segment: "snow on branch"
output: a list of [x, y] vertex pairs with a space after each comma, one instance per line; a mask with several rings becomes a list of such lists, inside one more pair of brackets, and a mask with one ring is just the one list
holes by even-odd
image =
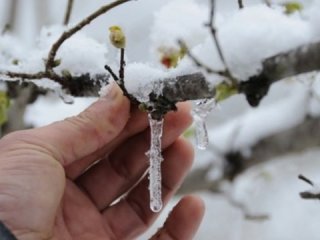
[[48, 72], [53, 71], [55, 58], [57, 52], [61, 45], [69, 38], [84, 27], [92, 22], [93, 20], [109, 11], [110, 10], [124, 3], [131, 1], [132, 0], [118, 0], [106, 5], [105, 5], [101, 7], [96, 11], [81, 21], [73, 27], [63, 33], [59, 38], [52, 46], [50, 51], [49, 52], [45, 68], [47, 73]]
[[[319, 146], [320, 142], [319, 138], [320, 132], [320, 118], [309, 118], [297, 126], [265, 138], [261, 140], [250, 149], [251, 153], [249, 157], [245, 157], [238, 151], [224, 153], [221, 157], [225, 159], [226, 164], [224, 165], [223, 172], [219, 178], [215, 179], [211, 179], [208, 177], [209, 173], [214, 166], [212, 165], [205, 166], [201, 168], [196, 169], [189, 174], [180, 189], [180, 193], [189, 193], [194, 191], [205, 190], [215, 193], [221, 193], [221, 184], [225, 181], [233, 180], [242, 173], [250, 168], [273, 159], [280, 156], [291, 153], [304, 151], [304, 150]], [[320, 199], [320, 190], [316, 192], [312, 191], [307, 191], [300, 194], [302, 198], [314, 199], [316, 198]]]
[[[243, 93], [246, 97], [249, 103], [253, 106], [257, 106], [261, 100], [268, 92], [270, 86], [275, 82], [285, 78], [308, 72], [320, 70], [320, 42], [316, 42], [298, 47], [287, 52], [278, 54], [263, 61], [262, 70], [259, 74], [251, 77], [246, 81], [239, 82], [237, 88], [239, 93]], [[178, 76], [167, 79], [158, 79], [158, 82], [163, 83], [163, 90], [161, 95], [155, 94], [150, 94], [150, 101], [154, 102], [155, 104], [166, 108], [178, 102], [183, 101], [210, 98], [215, 97], [216, 91], [212, 85], [200, 71], [195, 73]], [[108, 73], [92, 76], [88, 73], [80, 76], [62, 76], [50, 71], [46, 71], [33, 74], [14, 72], [8, 72], [2, 73], [2, 79], [6, 76], [12, 79], [32, 80], [46, 78], [51, 79], [61, 84], [62, 88], [72, 95], [77, 96], [97, 96], [102, 83], [107, 84], [109, 77]], [[153, 84], [157, 81], [152, 81]]]
[[263, 67], [261, 72], [257, 75], [251, 77], [246, 81], [242, 82], [239, 87], [239, 91], [245, 94], [248, 101], [252, 106], [257, 106], [262, 98], [268, 93], [269, 88], [271, 84], [282, 79], [304, 73], [320, 70], [320, 42], [304, 45], [287, 52], [278, 54], [263, 61]]

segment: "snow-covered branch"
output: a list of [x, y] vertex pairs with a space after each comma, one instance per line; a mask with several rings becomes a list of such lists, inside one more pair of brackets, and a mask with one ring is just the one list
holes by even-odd
[[93, 20], [109, 11], [110, 10], [124, 3], [131, 1], [132, 0], [118, 0], [103, 6], [93, 13], [81, 21], [73, 27], [63, 33], [59, 38], [52, 46], [49, 52], [46, 64], [46, 72], [53, 71], [55, 58], [57, 52], [61, 45], [69, 38], [84, 27], [92, 22]]
[[318, 147], [320, 143], [319, 137], [320, 133], [320, 118], [308, 118], [297, 126], [285, 131], [275, 134], [274, 135], [263, 139], [250, 148], [250, 156], [245, 156], [240, 152], [228, 152], [221, 156], [224, 160], [225, 164], [221, 177], [213, 180], [208, 177], [209, 173], [213, 167], [212, 165], [202, 167], [191, 172], [181, 187], [180, 192], [184, 193], [202, 190], [209, 191], [215, 193], [221, 193], [221, 184], [227, 180], [232, 180], [239, 175], [250, 168], [273, 159], [277, 157], [300, 152], [311, 148]]
[[308, 72], [320, 70], [320, 41], [315, 43], [307, 44], [287, 52], [278, 54], [263, 61], [263, 67], [261, 72], [257, 75], [250, 77], [248, 81], [241, 82], [239, 88], [239, 92], [244, 93], [249, 103], [254, 106], [257, 106], [262, 98], [268, 93], [269, 88], [271, 84], [282, 79], [300, 74]]

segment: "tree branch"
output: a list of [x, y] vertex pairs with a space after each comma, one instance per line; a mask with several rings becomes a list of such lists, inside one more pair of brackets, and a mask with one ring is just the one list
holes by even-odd
[[[246, 81], [241, 81], [237, 87], [239, 93], [243, 93], [246, 97], [249, 103], [253, 106], [257, 106], [261, 100], [267, 93], [271, 84], [284, 78], [294, 76], [303, 73], [320, 70], [320, 42], [316, 42], [298, 47], [287, 52], [278, 54], [263, 61], [262, 65], [263, 67], [260, 73], [251, 77]], [[172, 105], [180, 101], [192, 100], [210, 98], [214, 98], [216, 91], [206, 79], [202, 73], [196, 71], [196, 73], [178, 76], [167, 81], [163, 79], [158, 80], [164, 83], [163, 95], [158, 97], [151, 95], [150, 100], [154, 105], [163, 107], [162, 112], [166, 109], [174, 109]], [[61, 84], [63, 88], [76, 96], [86, 96], [86, 94], [97, 95], [99, 90], [97, 86], [96, 76], [90, 76], [90, 73], [81, 75], [86, 80], [94, 80], [90, 83], [89, 81], [82, 88], [84, 92], [74, 91], [73, 83], [68, 83], [69, 77], [61, 76], [51, 71], [47, 72], [40, 72], [32, 74], [13, 72], [6, 72], [1, 74], [12, 78], [16, 78], [28, 80], [47, 78], [51, 79]], [[108, 79], [109, 74], [101, 74], [99, 78]], [[71, 79], [79, 79], [79, 76], [70, 76]], [[92, 92], [94, 89], [95, 93]]]
[[[259, 142], [250, 149], [251, 152], [250, 157], [245, 157], [239, 152], [229, 152], [220, 157], [225, 158], [225, 162], [222, 176], [214, 180], [210, 180], [207, 176], [209, 172], [214, 166], [210, 165], [205, 166], [202, 168], [196, 169], [189, 174], [181, 187], [179, 191], [185, 194], [196, 191], [206, 190], [213, 193], [221, 193], [220, 186], [225, 181], [231, 181], [250, 168], [273, 159], [276, 157], [283, 156], [290, 153], [296, 153], [320, 146], [320, 141], [319, 137], [320, 133], [320, 118], [307, 118], [304, 122], [297, 126], [264, 139]], [[308, 184], [312, 185], [314, 183], [309, 180]], [[320, 194], [315, 195], [317, 199], [320, 195]], [[306, 194], [301, 197], [308, 196], [312, 196]]]
[[238, 0], [239, 9], [240, 9], [244, 8], [243, 1], [242, 0]]
[[300, 74], [320, 70], [320, 42], [316, 42], [298, 47], [287, 52], [278, 54], [263, 61], [262, 67], [262, 71], [257, 75], [250, 77], [247, 81], [241, 82], [239, 88], [239, 92], [244, 93], [249, 103], [253, 106], [257, 106], [261, 100], [268, 92], [270, 85], [277, 81], [281, 80], [285, 78], [294, 76]]
[[58, 50], [63, 43], [74, 34], [90, 23], [95, 19], [100, 16], [112, 9], [122, 4], [133, 0], [117, 0], [100, 8], [96, 11], [84, 19], [76, 25], [67, 31], [64, 32], [59, 38], [52, 46], [47, 58], [46, 66], [45, 67], [45, 71], [48, 72], [53, 71], [55, 57]]
[[73, 6], [74, 0], [68, 0], [67, 6], [64, 19], [64, 25], [68, 25], [70, 18]]
[[222, 50], [221, 45], [217, 36], [217, 31], [215, 25], [215, 18], [216, 2], [215, 0], [211, 0], [210, 3], [210, 10], [209, 21], [207, 25], [209, 28], [214, 42], [217, 48], [219, 56], [221, 60], [225, 67], [225, 75], [229, 78], [226, 80], [230, 80], [232, 85], [236, 85], [236, 82], [231, 73], [229, 69], [223, 53]]

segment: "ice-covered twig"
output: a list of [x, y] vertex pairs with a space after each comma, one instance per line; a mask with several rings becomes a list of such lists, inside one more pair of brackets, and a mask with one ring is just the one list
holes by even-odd
[[192, 112], [193, 117], [194, 119], [196, 130], [196, 144], [199, 149], [205, 150], [207, 147], [209, 143], [208, 134], [206, 124], [206, 119], [208, 115], [212, 110], [216, 104], [214, 99], [206, 99], [198, 102]]
[[150, 149], [147, 153], [149, 160], [149, 182], [150, 204], [150, 209], [155, 212], [161, 211], [162, 207], [162, 193], [161, 170], [161, 163], [163, 159], [161, 152], [161, 142], [163, 127], [163, 118], [159, 120], [153, 118], [150, 113], [148, 116], [150, 127], [151, 138], [150, 145]]
[[299, 179], [303, 181], [312, 186], [314, 186], [314, 184], [311, 180], [304, 176], [305, 175], [300, 174], [298, 177]]
[[64, 25], [68, 25], [70, 18], [73, 6], [74, 0], [68, 0], [67, 6], [64, 18]]

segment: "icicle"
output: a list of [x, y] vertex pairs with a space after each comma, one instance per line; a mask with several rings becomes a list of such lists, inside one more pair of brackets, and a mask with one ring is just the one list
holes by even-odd
[[159, 212], [162, 208], [162, 194], [161, 189], [162, 191], [161, 174], [161, 162], [163, 159], [161, 153], [161, 141], [163, 125], [163, 119], [159, 120], [152, 119], [150, 112], [148, 116], [150, 126], [151, 134], [151, 141], [150, 150], [146, 153], [149, 158], [149, 164], [150, 162], [149, 171], [149, 182], [150, 204], [150, 209], [154, 212]]
[[207, 130], [206, 123], [206, 119], [208, 115], [215, 105], [215, 100], [213, 99], [206, 99], [198, 102], [197, 105], [192, 112], [192, 113], [194, 119], [196, 131], [196, 144], [198, 148], [203, 150], [206, 149], [209, 143]]
[[74, 100], [72, 96], [68, 94], [63, 90], [61, 88], [57, 88], [59, 89], [56, 89], [56, 92], [60, 98], [61, 98], [64, 103], [69, 104], [73, 104], [74, 102]]

